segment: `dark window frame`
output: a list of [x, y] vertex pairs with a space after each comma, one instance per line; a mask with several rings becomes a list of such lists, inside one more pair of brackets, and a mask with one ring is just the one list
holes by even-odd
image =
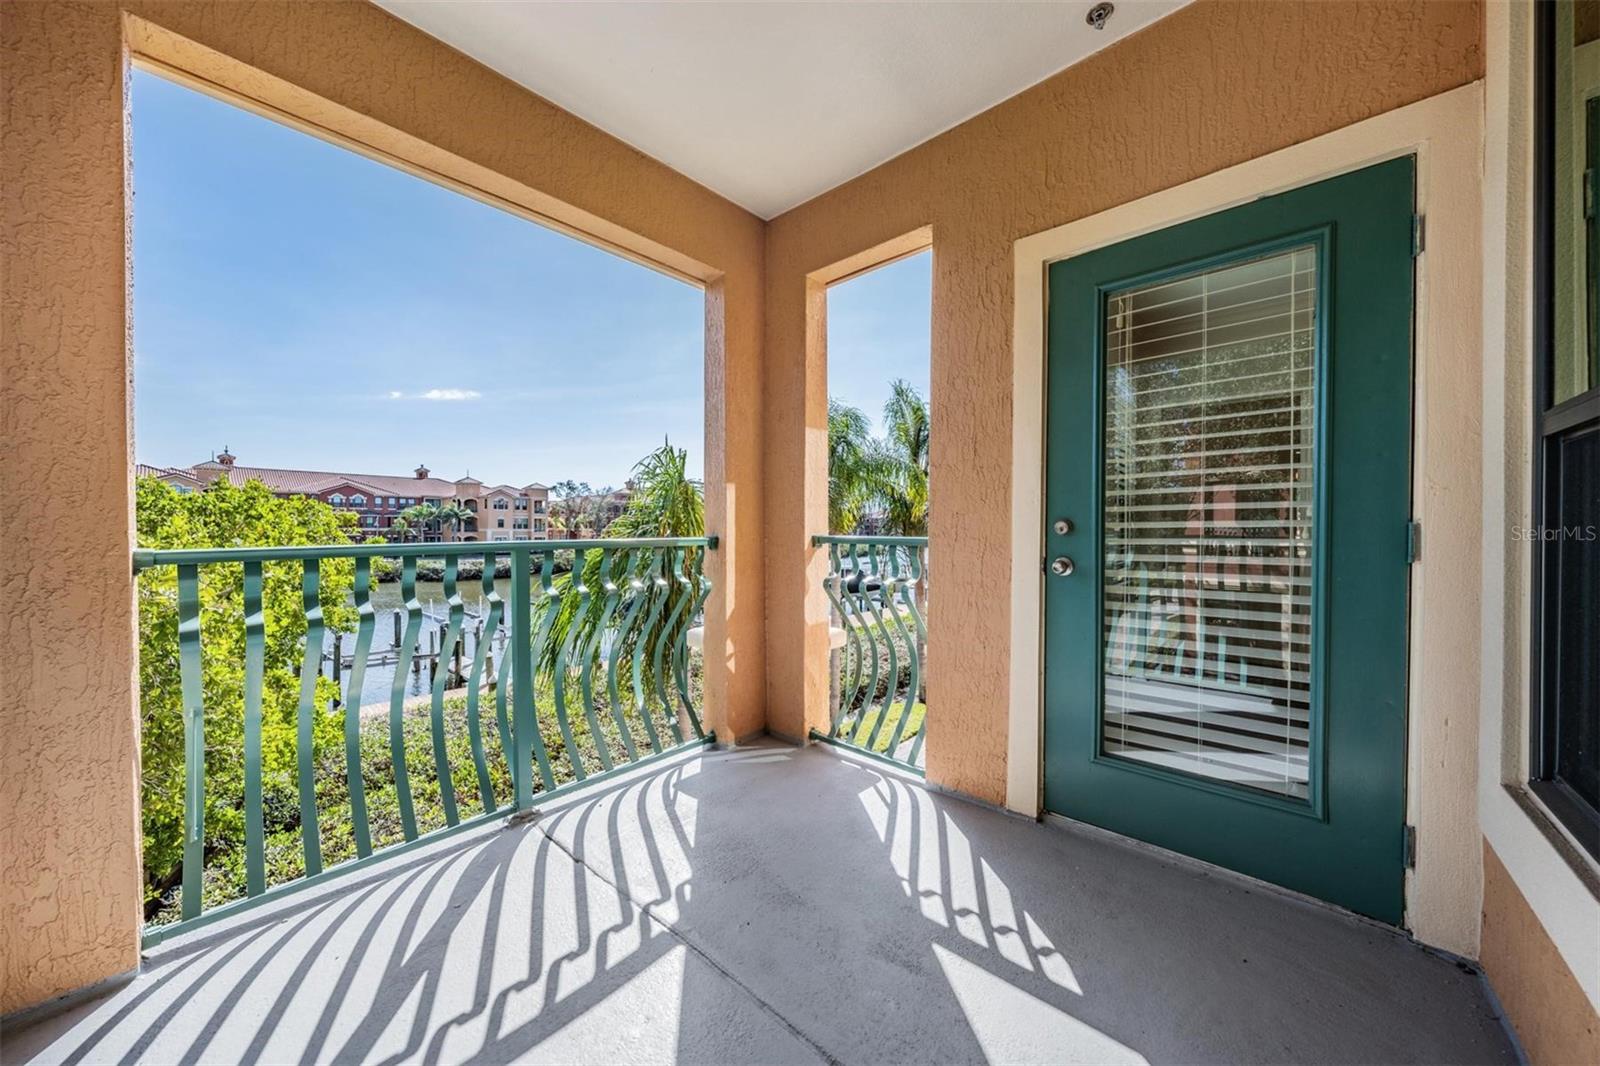
[[[1551, 475], [1563, 439], [1591, 429], [1600, 418], [1600, 389], [1592, 380], [1590, 389], [1555, 405], [1553, 399], [1555, 297], [1554, 282], [1555, 225], [1555, 92], [1556, 4], [1540, 4], [1535, 7], [1534, 103], [1533, 288], [1533, 432], [1532, 515], [1536, 529], [1546, 529], [1560, 522], [1561, 486]], [[1534, 539], [1531, 588], [1530, 755], [1528, 788], [1593, 858], [1600, 859], [1600, 811], [1557, 776], [1558, 706], [1548, 690], [1559, 664], [1559, 600], [1546, 586], [1560, 579], [1551, 563], [1559, 541]]]

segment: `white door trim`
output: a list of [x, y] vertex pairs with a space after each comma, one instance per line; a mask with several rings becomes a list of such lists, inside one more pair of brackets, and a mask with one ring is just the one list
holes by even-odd
[[1481, 538], [1481, 192], [1483, 84], [1474, 83], [1014, 242], [1012, 582], [1007, 808], [1032, 817], [1042, 813], [1043, 506], [1048, 263], [1401, 155], [1417, 154], [1418, 210], [1426, 218], [1426, 238], [1417, 273], [1413, 513], [1423, 524], [1426, 548], [1412, 572], [1409, 687], [1407, 814], [1429, 859], [1408, 875], [1406, 926], [1430, 943], [1467, 954], [1476, 952], [1481, 874], [1480, 840], [1476, 817], [1477, 736], [1472, 714], [1478, 704], [1479, 612], [1476, 576]]

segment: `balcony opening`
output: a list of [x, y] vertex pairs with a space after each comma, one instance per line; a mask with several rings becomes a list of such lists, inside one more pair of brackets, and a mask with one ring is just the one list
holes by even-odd
[[825, 586], [830, 602], [830, 739], [916, 769], [923, 765], [927, 649], [931, 306], [932, 250], [924, 250], [834, 284], [826, 292], [828, 411], [828, 537], [821, 540], [829, 563]]
[[132, 79], [136, 502], [146, 941], [445, 830], [506, 813], [657, 753], [705, 742], [702, 657], [693, 639], [708, 592], [703, 499], [705, 296], [698, 286], [136, 66]]

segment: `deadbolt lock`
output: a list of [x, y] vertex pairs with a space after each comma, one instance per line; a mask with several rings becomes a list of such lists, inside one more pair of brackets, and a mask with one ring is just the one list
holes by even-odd
[[1071, 558], [1067, 556], [1058, 556], [1053, 559], [1051, 563], [1051, 569], [1054, 574], [1058, 576], [1070, 576], [1073, 572], [1075, 568], [1075, 564]]
[[1053, 524], [1053, 531], [1059, 535], [1065, 535], [1069, 534], [1073, 531], [1074, 526], [1071, 520], [1066, 518], [1057, 518]]

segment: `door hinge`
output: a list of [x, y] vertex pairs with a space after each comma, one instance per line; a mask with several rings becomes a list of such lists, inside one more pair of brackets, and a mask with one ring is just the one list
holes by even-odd
[[1408, 521], [1407, 526], [1406, 561], [1408, 565], [1416, 563], [1420, 558], [1422, 547], [1422, 527], [1419, 521]]
[[1404, 869], [1414, 869], [1416, 865], [1417, 843], [1416, 830], [1413, 825], [1408, 824], [1403, 827], [1403, 853]]
[[1412, 246], [1411, 253], [1413, 258], [1419, 256], [1425, 248], [1425, 217], [1419, 213], [1413, 215], [1411, 240]]

